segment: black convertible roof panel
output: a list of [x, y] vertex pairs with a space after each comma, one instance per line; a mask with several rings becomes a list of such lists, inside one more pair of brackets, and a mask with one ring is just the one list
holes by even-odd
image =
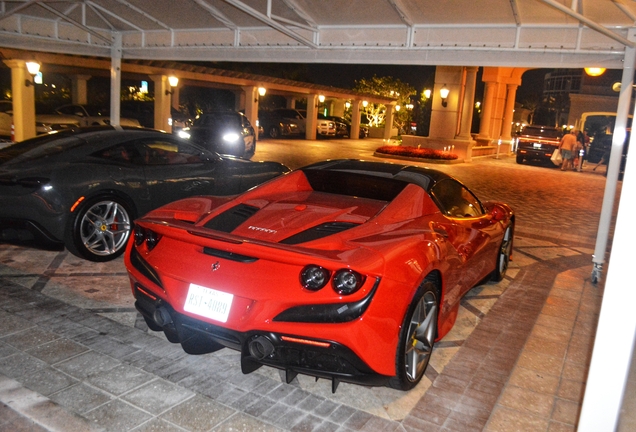
[[338, 173], [348, 172], [352, 174], [367, 176], [388, 178], [418, 185], [428, 192], [434, 184], [443, 179], [450, 178], [450, 176], [440, 171], [432, 169], [420, 167], [398, 164], [350, 159], [340, 159], [321, 162], [302, 168], [308, 177], [312, 176], [308, 173], [314, 171]]

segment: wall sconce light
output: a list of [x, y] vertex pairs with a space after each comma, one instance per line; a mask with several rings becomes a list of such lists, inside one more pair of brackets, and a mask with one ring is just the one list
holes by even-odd
[[325, 96], [321, 94], [318, 97], [318, 102], [316, 104], [316, 108], [318, 108], [320, 103], [324, 103], [325, 99]]
[[588, 68], [584, 68], [586, 74], [590, 76], [595, 77], [602, 75], [606, 70], [606, 68], [594, 67], [590, 67]]
[[362, 101], [362, 105], [365, 109], [368, 105], [368, 101], [364, 100]]
[[347, 110], [350, 109], [351, 105], [352, 104], [348, 101], [345, 102], [345, 107]]
[[[260, 97], [266, 96], [265, 95], [267, 91], [266, 88], [261, 86], [262, 87], [258, 87], [258, 90], [257, 90]], [[258, 103], [260, 99], [256, 98], [254, 100], [255, 103]]]
[[[34, 80], [36, 75], [38, 74], [40, 68], [40, 64], [38, 62], [32, 61], [28, 61], [30, 62], [26, 62], [26, 66], [29, 73], [32, 77], [32, 80]], [[36, 86], [35, 85], [34, 81], [31, 81], [29, 79], [25, 79], [25, 86], [27, 87], [32, 86]]]
[[166, 90], [165, 93], [167, 95], [172, 95], [174, 92], [174, 88], [177, 87], [179, 80], [179, 78], [174, 76], [169, 76], [168, 79], [171, 90]]
[[447, 100], [450, 90], [446, 87], [445, 83], [442, 88], [440, 90], [440, 96], [442, 100], [442, 102], [441, 102], [443, 107], [447, 107]]

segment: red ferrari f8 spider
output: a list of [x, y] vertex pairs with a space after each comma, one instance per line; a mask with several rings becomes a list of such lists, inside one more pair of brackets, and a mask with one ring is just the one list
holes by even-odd
[[456, 179], [436, 170], [403, 165], [353, 160], [333, 160], [310, 165], [274, 179], [235, 197], [200, 196], [177, 201], [157, 209], [137, 221], [125, 257], [136, 305], [151, 329], [164, 332], [170, 341], [180, 343], [187, 353], [201, 354], [227, 347], [240, 351], [242, 372], [249, 373], [265, 364], [285, 371], [288, 384], [299, 373], [331, 380], [334, 393], [340, 381], [372, 385], [384, 385], [403, 390], [411, 389], [422, 379], [435, 343], [454, 326], [461, 297], [474, 286], [489, 279], [502, 280], [511, 258], [515, 216], [508, 205], [481, 201]]

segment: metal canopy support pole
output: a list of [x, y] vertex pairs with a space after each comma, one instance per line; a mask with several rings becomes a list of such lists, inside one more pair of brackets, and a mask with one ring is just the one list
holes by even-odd
[[[625, 172], [616, 223], [616, 233], [613, 238], [611, 259], [607, 274], [602, 303], [586, 387], [577, 432], [616, 431], [620, 425], [623, 400], [631, 365], [633, 364], [634, 342], [636, 338], [636, 317], [633, 307], [636, 302], [636, 290], [628, 281], [633, 280], [633, 215], [636, 210], [636, 205], [632, 197], [636, 194], [636, 158], [627, 158]], [[615, 176], [620, 164], [622, 145], [618, 148], [614, 139], [611, 158], [616, 160], [612, 169]], [[625, 60], [625, 66], [633, 67], [634, 62], [634, 49], [630, 48]], [[630, 137], [630, 145], [636, 149], [636, 134], [632, 133]], [[632, 87], [623, 81], [621, 88], [627, 90], [626, 94], [631, 94]], [[610, 180], [609, 167], [607, 184], [616, 183], [616, 177]], [[612, 206], [607, 207], [609, 215]], [[606, 198], [609, 193], [606, 188]]]
[[[592, 282], [597, 283], [601, 275], [604, 261], [611, 222], [624, 143], [626, 135], [627, 119], [633, 91], [632, 85], [634, 76], [634, 65], [636, 58], [636, 49], [632, 47], [626, 47], [624, 65], [618, 104], [616, 121], [612, 140], [611, 155], [607, 167], [607, 176], [595, 248], [593, 258]], [[636, 38], [636, 29], [630, 29], [628, 37], [632, 39]]]
[[111, 50], [111, 71], [110, 108], [110, 125], [120, 125], [121, 88], [121, 69], [122, 47], [122, 37], [121, 33], [115, 33], [113, 43]]

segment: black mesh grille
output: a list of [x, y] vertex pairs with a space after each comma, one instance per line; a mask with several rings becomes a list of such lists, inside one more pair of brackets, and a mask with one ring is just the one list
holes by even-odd
[[251, 206], [244, 204], [240, 204], [218, 215], [209, 221], [204, 226], [207, 228], [223, 232], [230, 233], [239, 226], [256, 213], [260, 209], [257, 207]]
[[354, 223], [340, 222], [332, 222], [319, 225], [289, 237], [279, 243], [293, 245], [307, 242], [328, 236], [334, 234], [342, 232], [358, 225]]

